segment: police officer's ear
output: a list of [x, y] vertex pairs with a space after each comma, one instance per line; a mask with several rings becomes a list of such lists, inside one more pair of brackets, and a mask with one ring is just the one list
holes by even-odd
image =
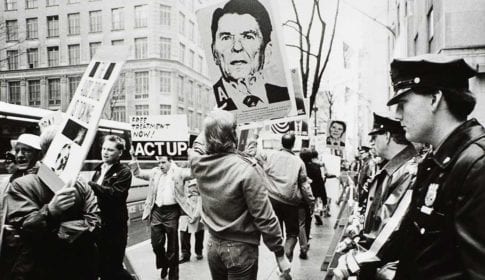
[[386, 140], [386, 144], [389, 144], [392, 138], [391, 135], [391, 133], [387, 131], [385, 133]]
[[443, 93], [441, 90], [437, 90], [432, 93], [431, 98], [432, 112], [436, 112], [438, 109], [440, 102], [443, 98]]

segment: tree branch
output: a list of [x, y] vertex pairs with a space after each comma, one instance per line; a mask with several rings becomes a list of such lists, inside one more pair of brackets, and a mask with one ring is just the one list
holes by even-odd
[[301, 48], [300, 46], [291, 44], [286, 44], [286, 46], [296, 48], [310, 56], [312, 56], [316, 58], [318, 58], [317, 55], [310, 52]]

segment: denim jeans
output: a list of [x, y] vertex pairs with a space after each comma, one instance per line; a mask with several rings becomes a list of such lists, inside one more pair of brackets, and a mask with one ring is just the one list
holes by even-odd
[[213, 236], [210, 236], [208, 243], [208, 261], [211, 274], [213, 280], [257, 280], [258, 264], [258, 257], [259, 253], [257, 245], [235, 241], [223, 240]]

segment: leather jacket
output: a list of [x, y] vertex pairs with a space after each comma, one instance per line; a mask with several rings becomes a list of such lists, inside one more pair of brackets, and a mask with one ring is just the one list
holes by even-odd
[[399, 263], [395, 279], [485, 279], [485, 134], [485, 128], [473, 119], [464, 123], [454, 130], [434, 153], [429, 153], [419, 166], [415, 183], [413, 187], [413, 196], [409, 211], [404, 218], [401, 228], [392, 236], [390, 245], [380, 258], [386, 258], [394, 254], [398, 254]]

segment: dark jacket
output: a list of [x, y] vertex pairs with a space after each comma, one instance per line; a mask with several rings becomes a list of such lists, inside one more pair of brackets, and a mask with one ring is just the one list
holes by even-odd
[[[232, 111], [238, 109], [234, 102], [228, 94], [225, 88], [221, 78], [217, 83], [213, 85], [213, 88], [216, 101], [218, 107], [222, 107], [225, 104], [227, 104], [224, 110]], [[270, 84], [265, 84], [266, 95], [270, 104], [277, 102], [286, 101], [290, 100], [288, 89], [286, 87], [282, 87]], [[222, 98], [227, 97], [229, 98]]]
[[409, 211], [404, 218], [401, 228], [391, 238], [391, 244], [383, 253], [381, 257], [385, 259], [398, 252], [400, 261], [395, 279], [485, 279], [485, 130], [476, 120], [472, 119], [459, 126], [443, 143], [435, 153], [430, 153], [418, 167], [416, 181], [413, 187], [413, 196]]
[[15, 237], [16, 234], [7, 234], [7, 241], [16, 243], [19, 253], [16, 257], [15, 264], [7, 279], [96, 279], [96, 262], [97, 252], [94, 243], [93, 231], [100, 226], [99, 210], [94, 194], [87, 184], [78, 182], [74, 185], [77, 191], [75, 204], [59, 216], [51, 216], [47, 206], [54, 194], [40, 179], [37, 174], [30, 174], [19, 178], [13, 181], [7, 193], [8, 213], [6, 222], [14, 228], [19, 237]]
[[[325, 197], [325, 200], [326, 200], [325, 180], [322, 175], [321, 170], [321, 166], [316, 163], [309, 161], [311, 162], [305, 162], [306, 171], [307, 173], [307, 177], [312, 180], [311, 181], [310, 186], [314, 197]], [[326, 201], [322, 202], [326, 205]]]
[[[126, 204], [128, 193], [132, 180], [132, 174], [130, 169], [127, 165], [119, 163], [114, 163], [106, 173], [101, 185], [95, 184], [91, 184], [93, 190], [97, 197], [100, 210], [101, 210], [101, 215], [103, 226], [112, 227], [125, 226], [128, 219], [128, 213]], [[92, 179], [95, 183], [101, 174], [101, 164], [95, 168], [95, 172]]]

